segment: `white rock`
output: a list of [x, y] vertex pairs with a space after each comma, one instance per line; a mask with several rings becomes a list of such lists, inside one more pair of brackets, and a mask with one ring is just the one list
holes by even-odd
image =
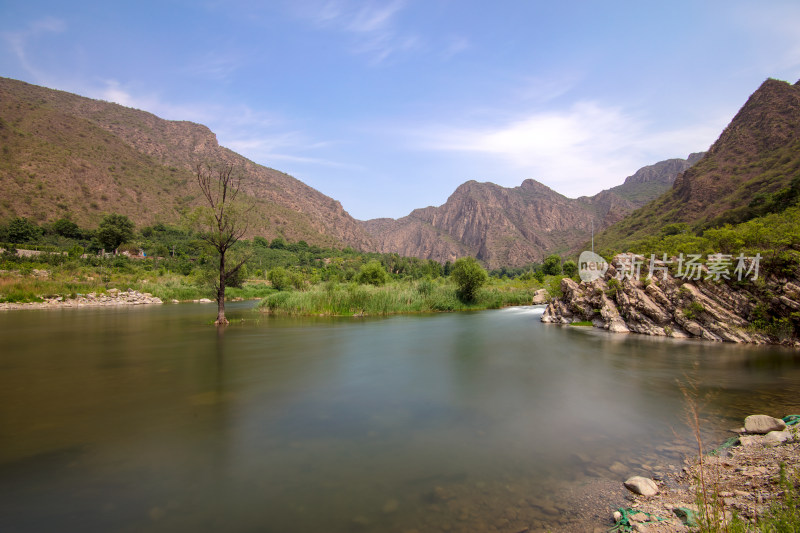
[[548, 302], [549, 298], [549, 292], [545, 289], [540, 289], [535, 292], [532, 300], [532, 304], [535, 305], [544, 304]]
[[757, 445], [763, 443], [763, 437], [756, 435], [749, 436], [745, 435], [739, 437], [740, 445], [744, 447]]
[[658, 487], [654, 480], [640, 476], [634, 476], [624, 482], [624, 486], [629, 490], [633, 492], [647, 497], [655, 495], [658, 493]]
[[608, 325], [608, 331], [615, 333], [630, 333], [630, 330], [623, 319], [619, 317], [616, 317], [611, 320]]
[[791, 440], [792, 436], [789, 431], [783, 430], [785, 431], [772, 431], [766, 434], [764, 438], [764, 443], [774, 445], [780, 444]]
[[745, 429], [747, 433], [754, 434], [766, 434], [772, 431], [782, 431], [786, 429], [786, 424], [782, 420], [766, 415], [752, 415], [745, 418]]

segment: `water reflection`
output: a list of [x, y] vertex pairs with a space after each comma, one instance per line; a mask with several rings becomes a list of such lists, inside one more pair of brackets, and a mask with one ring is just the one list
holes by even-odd
[[94, 531], [324, 531], [485, 530], [488, 526], [546, 528], [562, 511], [553, 493], [594, 480], [617, 480], [630, 473], [645, 473], [661, 462], [679, 461], [685, 449], [680, 382], [696, 382], [703, 397], [713, 392], [706, 412], [723, 415], [707, 431], [711, 440], [752, 412], [799, 413], [800, 361], [794, 351], [607, 334], [598, 330], [541, 325], [537, 309], [525, 308], [479, 313], [363, 319], [280, 318], [260, 316], [239, 305], [229, 310], [233, 324], [222, 330], [208, 326], [209, 307], [183, 305], [144, 309], [44, 311], [0, 314], [0, 391], [0, 531], [37, 531], [59, 529]]

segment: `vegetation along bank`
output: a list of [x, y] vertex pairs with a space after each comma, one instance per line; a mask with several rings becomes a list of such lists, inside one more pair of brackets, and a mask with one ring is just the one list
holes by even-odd
[[[260, 237], [238, 241], [230, 253], [245, 264], [227, 283], [226, 299], [263, 299], [259, 309], [268, 313], [361, 316], [399, 313], [471, 310], [530, 304], [536, 291], [559, 292], [562, 275], [561, 261], [555, 257], [541, 265], [487, 272], [476, 260], [467, 257], [451, 264], [390, 254], [360, 252], [350, 248], [322, 248], [302, 241], [291, 243], [280, 237], [269, 241]], [[121, 305], [124, 294], [151, 294], [150, 303], [215, 299], [214, 284], [217, 268], [214, 252], [195, 230], [161, 224], [137, 228], [126, 216], [108, 215], [96, 229], [82, 228], [67, 218], [42, 225], [21, 217], [0, 224], [0, 304], [3, 309], [58, 306]]]

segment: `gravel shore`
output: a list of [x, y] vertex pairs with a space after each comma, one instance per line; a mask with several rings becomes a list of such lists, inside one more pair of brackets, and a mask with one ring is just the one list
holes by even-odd
[[104, 293], [91, 293], [84, 295], [78, 295], [74, 298], [55, 297], [46, 299], [42, 302], [20, 303], [0, 303], [0, 310], [41, 309], [117, 306], [159, 304], [163, 303], [161, 299], [153, 296], [149, 293], [143, 293], [130, 289], [123, 291], [116, 289], [110, 289]]
[[[781, 464], [789, 475], [800, 472], [800, 424], [763, 434], [752, 433], [742, 430], [735, 445], [720, 450], [715, 454], [704, 454], [701, 461], [698, 457], [687, 458], [681, 471], [656, 480], [658, 493], [651, 496], [634, 495], [631, 491], [617, 507], [625, 509], [630, 528], [620, 530], [653, 533], [691, 531], [686, 523], [698, 513], [698, 494], [704, 493], [700, 483], [701, 475], [705, 487], [706, 501], [717, 500], [717, 509], [729, 519], [734, 513], [744, 520], [753, 521], [764, 515], [781, 491], [778, 483]], [[614, 526], [616, 520], [623, 518], [618, 514], [612, 517], [613, 509], [609, 509], [609, 517], [603, 531]], [[627, 513], [628, 509], [639, 512]], [[595, 528], [588, 531], [600, 531]]]

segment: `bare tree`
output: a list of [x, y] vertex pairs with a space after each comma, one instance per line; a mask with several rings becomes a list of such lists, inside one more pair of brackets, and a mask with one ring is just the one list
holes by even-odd
[[218, 165], [198, 164], [196, 168], [197, 182], [209, 206], [200, 213], [200, 221], [203, 239], [213, 247], [219, 256], [219, 281], [215, 282], [216, 298], [218, 306], [218, 314], [214, 325], [225, 325], [229, 323], [225, 316], [225, 288], [228, 280], [233, 277], [246, 262], [247, 258], [241, 260], [231, 267], [226, 266], [226, 254], [235, 243], [244, 236], [248, 229], [250, 212], [254, 207], [253, 203], [246, 204], [238, 200], [241, 190], [241, 174], [237, 172], [233, 164], [224, 163]]

